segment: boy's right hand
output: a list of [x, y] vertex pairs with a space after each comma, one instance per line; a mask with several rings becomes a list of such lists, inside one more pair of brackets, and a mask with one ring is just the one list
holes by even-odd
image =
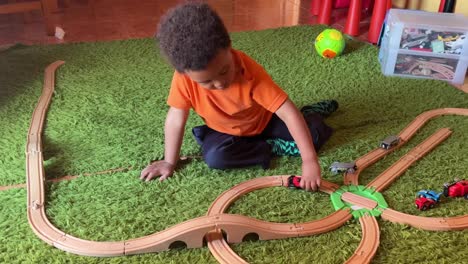
[[153, 163], [149, 165], [141, 172], [140, 179], [141, 180], [149, 181], [156, 177], [160, 176], [159, 181], [163, 181], [170, 177], [173, 173], [175, 169], [175, 165], [172, 164], [163, 160], [162, 161], [158, 161]]

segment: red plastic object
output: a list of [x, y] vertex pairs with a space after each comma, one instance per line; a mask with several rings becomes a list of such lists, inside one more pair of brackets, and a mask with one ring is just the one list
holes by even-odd
[[334, 7], [335, 8], [344, 8], [349, 7], [350, 3], [350, 0], [335, 0]]
[[320, 7], [320, 11], [318, 17], [318, 23], [320, 24], [324, 24], [329, 25], [330, 23], [331, 18], [332, 2], [334, 1], [330, 0], [323, 0], [321, 3]]
[[[334, 0], [333, 8], [337, 9], [340, 8], [346, 8], [350, 6], [350, 2], [353, 0]], [[361, 0], [363, 8], [369, 8], [371, 0]], [[320, 0], [312, 0], [312, 2], [318, 2], [319, 4]], [[313, 4], [315, 3], [311, 3]]]
[[312, 0], [311, 7], [311, 14], [315, 16], [317, 16], [319, 14], [321, 5], [321, 0]]
[[377, 43], [380, 35], [380, 31], [387, 11], [391, 5], [391, 0], [375, 0], [370, 26], [368, 34], [368, 41], [371, 43]]
[[392, 8], [392, 0], [387, 0], [387, 10], [391, 8]]
[[443, 12], [445, 4], [445, 0], [441, 0], [439, 6], [438, 12]]
[[447, 186], [444, 188], [444, 192], [445, 196], [450, 197], [461, 197], [463, 196], [468, 199], [468, 181], [466, 180], [461, 180]]
[[352, 36], [356, 36], [359, 35], [359, 26], [361, 18], [361, 0], [351, 0], [348, 12], [348, 14], [344, 30], [344, 33]]
[[453, 13], [454, 11], [455, 6], [456, 2], [455, 0], [441, 0], [439, 6], [438, 12]]
[[[355, 36], [359, 35], [359, 28], [361, 17], [362, 8], [367, 9], [371, 8], [371, 0], [312, 0], [310, 12], [313, 15], [318, 15], [318, 23], [321, 24], [331, 25], [331, 14], [333, 8], [344, 8], [349, 7], [347, 18], [344, 30], [344, 33], [350, 35]], [[391, 0], [387, 4], [391, 7]]]

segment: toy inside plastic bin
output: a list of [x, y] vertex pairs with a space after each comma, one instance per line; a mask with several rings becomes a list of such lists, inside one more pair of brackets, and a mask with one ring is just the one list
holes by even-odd
[[379, 58], [382, 68], [383, 75], [444, 80], [456, 84], [462, 84], [465, 78], [468, 62], [468, 18], [462, 15], [443, 13], [436, 13], [412, 10], [390, 9], [386, 17], [382, 31], [382, 37]]

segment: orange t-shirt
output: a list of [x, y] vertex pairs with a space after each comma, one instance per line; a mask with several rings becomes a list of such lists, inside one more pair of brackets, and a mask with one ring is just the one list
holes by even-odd
[[222, 90], [214, 89], [212, 90], [204, 88], [197, 83], [193, 81], [187, 76], [176, 71], [174, 74], [167, 102], [172, 107], [186, 110], [193, 108], [196, 113], [202, 117], [208, 127], [220, 132], [232, 135], [241, 136], [251, 136], [260, 134], [264, 129], [270, 120], [274, 112], [285, 102], [288, 97], [286, 93], [278, 86], [261, 66], [243, 52], [232, 49], [233, 58], [241, 68], [241, 77], [236, 79], [230, 86]]

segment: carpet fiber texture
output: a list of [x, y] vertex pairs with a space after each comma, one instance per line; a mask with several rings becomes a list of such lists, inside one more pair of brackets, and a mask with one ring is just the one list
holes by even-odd
[[[98, 43], [84, 43], [49, 46], [16, 46], [0, 52], [0, 186], [25, 183], [25, 143], [30, 117], [41, 92], [44, 67], [56, 60], [67, 61], [57, 72], [55, 93], [48, 114], [43, 137], [46, 175], [48, 179], [69, 175], [83, 175], [73, 180], [47, 184], [47, 200], [46, 211], [52, 223], [65, 232], [84, 239], [102, 241], [130, 239], [154, 233], [186, 220], [203, 215], [217, 196], [238, 183], [261, 176], [284, 174], [300, 174], [301, 163], [299, 157], [286, 157], [275, 159], [272, 169], [264, 170], [258, 167], [222, 171], [209, 169], [200, 158], [200, 149], [191, 135], [190, 128], [203, 123], [193, 112], [189, 117], [181, 154], [195, 157], [179, 168], [171, 180], [145, 183], [138, 180], [140, 170], [152, 161], [163, 157], [163, 127], [167, 108], [166, 101], [173, 70], [164, 62], [152, 38]], [[242, 50], [261, 63], [298, 106], [326, 99], [336, 99], [341, 107], [326, 122], [337, 131], [319, 153], [324, 179], [342, 185], [342, 177], [332, 175], [327, 169], [332, 162], [354, 160], [378, 146], [380, 140], [391, 134], [397, 134], [419, 114], [430, 109], [446, 107], [468, 108], [468, 96], [444, 82], [386, 77], [381, 74], [375, 46], [348, 39], [344, 55], [331, 60], [321, 58], [314, 51], [313, 40], [325, 28], [320, 26], [301, 26], [288, 28], [231, 34], [234, 48]], [[468, 214], [468, 201], [461, 199], [446, 199], [434, 209], [422, 213], [414, 207], [414, 195], [421, 189], [441, 190], [444, 182], [467, 177], [468, 159], [468, 118], [458, 116], [447, 116], [432, 120], [405, 146], [364, 171], [359, 182], [365, 185], [411, 149], [442, 126], [453, 129], [452, 136], [412, 167], [382, 193], [391, 208], [407, 213], [422, 216], [457, 216]], [[174, 250], [160, 253], [110, 258], [94, 258], [69, 254], [48, 245], [36, 237], [29, 226], [26, 214], [26, 191], [23, 187], [0, 191], [0, 263], [217, 263], [207, 248]], [[317, 236], [269, 241], [251, 241], [232, 246], [235, 252], [250, 263], [342, 263], [352, 255], [361, 240], [360, 224], [353, 220], [337, 230]], [[381, 242], [373, 263], [463, 263], [468, 245], [468, 230], [453, 232], [432, 232], [392, 223], [379, 219]], [[325, 217], [334, 211], [328, 195], [323, 193], [311, 193], [279, 187], [256, 191], [244, 196], [229, 209], [229, 213], [242, 214], [264, 220], [280, 222], [303, 222]], [[126, 168], [120, 172], [101, 174], [95, 173], [114, 168]]]

